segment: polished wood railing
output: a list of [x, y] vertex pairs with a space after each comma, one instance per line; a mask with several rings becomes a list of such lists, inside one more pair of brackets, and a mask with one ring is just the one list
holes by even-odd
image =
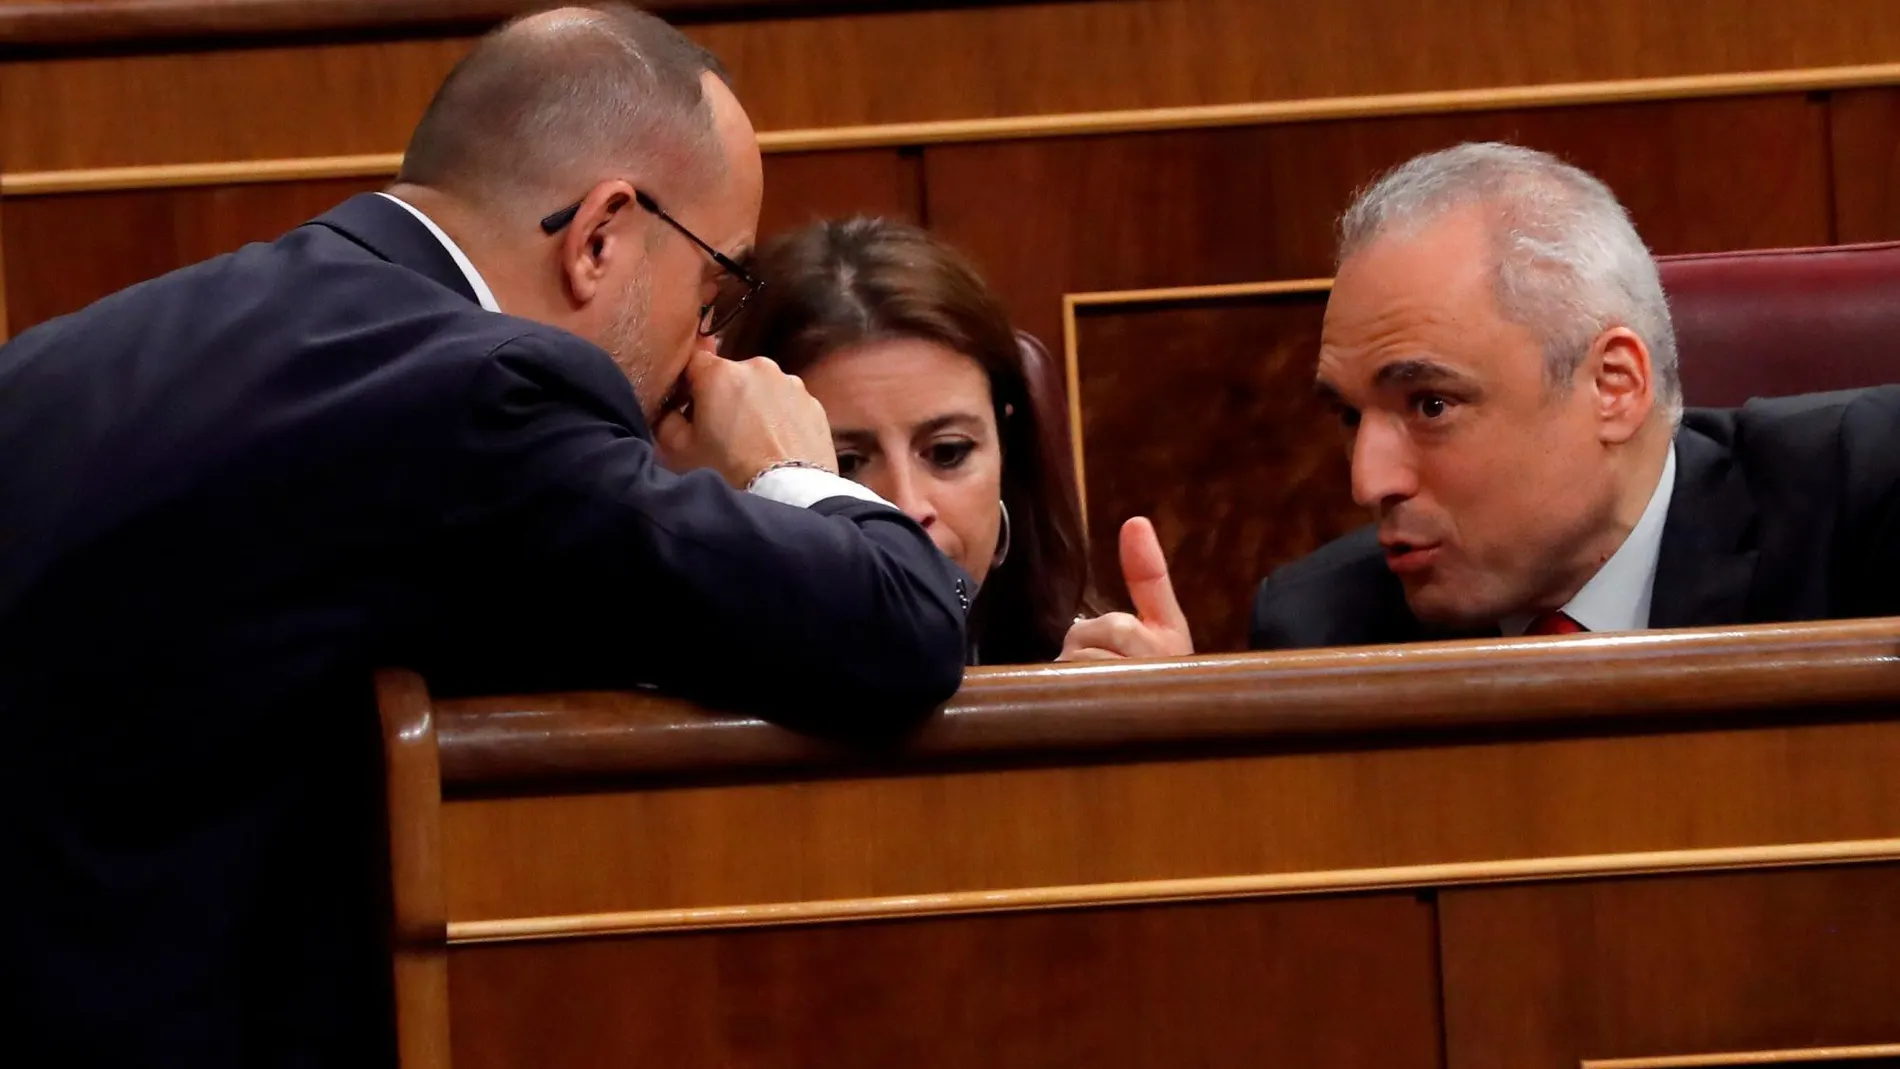
[[[0, 50], [134, 44], [142, 42], [239, 40], [248, 43], [260, 38], [284, 38], [341, 33], [414, 32], [462, 29], [483, 30], [519, 14], [555, 6], [547, 0], [6, 0], [0, 3]], [[677, 22], [716, 19], [774, 18], [809, 14], [971, 6], [997, 6], [1029, 0], [644, 0], [637, 6]]]
[[1694, 1056], [1739, 1066], [1768, 1052], [1875, 1058], [1900, 1035], [1900, 967], [1900, 621], [1855, 622], [975, 671], [951, 706], [922, 722], [880, 725], [868, 710], [834, 710], [853, 736], [796, 731], [640, 693], [434, 699], [413, 675], [385, 675], [405, 1064], [472, 1066], [647, 1060], [673, 1065], [1104, 1065], [1539, 1066]]

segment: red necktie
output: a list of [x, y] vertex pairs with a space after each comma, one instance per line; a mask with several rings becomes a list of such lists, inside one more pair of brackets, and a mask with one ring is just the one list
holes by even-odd
[[1545, 612], [1534, 618], [1524, 633], [1527, 636], [1558, 636], [1582, 633], [1588, 630], [1571, 617], [1560, 611]]

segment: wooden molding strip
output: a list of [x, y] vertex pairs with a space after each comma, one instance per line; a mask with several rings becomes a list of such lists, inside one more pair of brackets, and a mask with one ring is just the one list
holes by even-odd
[[1900, 617], [1869, 620], [1653, 631], [1551, 638], [1482, 639], [1375, 647], [1200, 655], [1181, 659], [972, 668], [958, 693], [937, 713], [878, 743], [826, 737], [644, 691], [545, 693], [448, 698], [437, 703], [443, 785], [450, 798], [565, 790], [699, 782], [988, 768], [1026, 761], [1148, 761], [1163, 755], [1264, 753], [1296, 748], [1356, 748], [1396, 743], [1435, 746], [1481, 739], [1552, 740], [1601, 733], [1621, 734], [1879, 723], [1900, 733]]
[[4, 225], [0, 222], [0, 343], [4, 343], [10, 336], [8, 328], [6, 300], [4, 238]]
[[1065, 294], [1062, 303], [1063, 358], [1072, 468], [1082, 526], [1083, 545], [1090, 544], [1093, 536], [1089, 528], [1088, 489], [1085, 461], [1076, 315], [1078, 300], [1084, 294]]
[[117, 167], [0, 174], [0, 196], [22, 196], [295, 181], [361, 177], [394, 177], [401, 163], [401, 153]]
[[383, 737], [384, 795], [387, 818], [393, 944], [391, 951], [398, 1045], [402, 1069], [448, 1069], [450, 1060], [447, 962], [442, 943], [447, 914], [440, 831], [442, 796], [434, 710], [424, 679], [411, 671], [379, 672], [375, 684]]
[[[178, 40], [249, 43], [256, 38], [272, 39], [314, 34], [456, 28], [484, 29], [505, 19], [549, 6], [544, 0], [84, 0], [0, 0], [0, 49], [19, 51], [134, 43], [158, 43]], [[1032, 0], [688, 0], [644, 0], [641, 6], [672, 21], [748, 20], [863, 11], [1024, 3]]]
[[1877, 862], [1900, 859], [1900, 838], [1822, 843], [1598, 855], [1377, 868], [908, 895], [871, 898], [450, 922], [446, 927], [449, 944], [458, 945], [648, 933], [770, 927], [1179, 902], [1229, 900], [1333, 892], [1401, 889], [1600, 877]]
[[[764, 152], [776, 153], [1079, 136], [1521, 108], [1539, 108], [1900, 85], [1900, 63], [1623, 80], [1076, 113], [952, 120], [761, 132], [758, 139]], [[398, 153], [368, 155], [138, 166], [29, 172], [0, 175], [0, 195], [18, 196], [177, 186], [393, 175], [401, 158]]]
[[1696, 1069], [1700, 1067], [1733, 1067], [1858, 1061], [1881, 1058], [1900, 1058], [1900, 1043], [1865, 1046], [1824, 1047], [1730, 1053], [1619, 1059], [1585, 1060], [1580, 1063], [1580, 1069]]
[[1900, 83], [1900, 63], [1881, 64], [1386, 94], [1026, 116], [922, 122], [761, 133], [761, 143], [778, 152], [1091, 135], [1520, 108], [1532, 108], [1869, 87]]
[[1328, 277], [1239, 283], [1071, 293], [1064, 296], [1065, 312], [1081, 308], [1143, 303], [1165, 303], [1328, 292], [1334, 281]]

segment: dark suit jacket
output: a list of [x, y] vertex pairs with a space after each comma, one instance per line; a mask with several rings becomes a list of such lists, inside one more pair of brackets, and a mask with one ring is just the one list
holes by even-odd
[[[1666, 521], [1652, 594], [1651, 627], [1665, 628], [1900, 615], [1900, 392], [1900, 386], [1754, 401], [1737, 410], [1687, 410], [1678, 433], [1676, 481]], [[1368, 526], [1276, 571], [1258, 587], [1253, 611], [1252, 646], [1261, 649], [1362, 645], [1464, 637], [1422, 625], [1407, 609], [1399, 581], [1386, 567], [1374, 530]]]
[[659, 467], [632, 388], [603, 351], [557, 329], [481, 310], [448, 253], [398, 204], [363, 195], [279, 239], [170, 274], [25, 333], [0, 350], [0, 798], [0, 964], [15, 1019], [0, 1031], [10, 1056], [48, 1042], [58, 1064], [221, 1066], [373, 1066], [389, 1057], [387, 962], [379, 952], [376, 735], [370, 676], [378, 666], [412, 666], [442, 690], [656, 686], [719, 705], [882, 720], [916, 714], [948, 698], [961, 680], [968, 581], [901, 512], [844, 496], [802, 510], [733, 491], [708, 471], [679, 477]]

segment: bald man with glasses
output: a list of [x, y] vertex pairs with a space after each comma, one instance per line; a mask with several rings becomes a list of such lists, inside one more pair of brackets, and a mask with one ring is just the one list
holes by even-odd
[[1, 883], [0, 951], [8, 1050], [33, 1065], [352, 1066], [390, 1065], [389, 964], [380, 940], [375, 669], [419, 669], [437, 693], [643, 687], [841, 731], [898, 724], [943, 702], [960, 683], [970, 584], [915, 522], [859, 485], [839, 477], [826, 416], [796, 380], [767, 362], [717, 359], [712, 338], [758, 284], [743, 267], [760, 211], [761, 162], [751, 127], [711, 57], [656, 19], [619, 7], [532, 15], [489, 36], [451, 73], [412, 137], [398, 180], [281, 237], [137, 286], [20, 335], [0, 355], [0, 718]]

